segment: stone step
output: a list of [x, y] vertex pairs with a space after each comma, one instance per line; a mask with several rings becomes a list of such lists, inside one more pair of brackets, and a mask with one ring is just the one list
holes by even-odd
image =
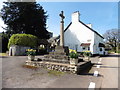
[[59, 59], [61, 60], [57, 59], [53, 59], [52, 61], [48, 60], [50, 59], [42, 58], [42, 61], [29, 61], [31, 60], [26, 61], [26, 65], [28, 65], [40, 67], [45, 67], [49, 69], [61, 71], [66, 71], [64, 72], [70, 71], [77, 74], [80, 74], [82, 70], [85, 70], [90, 67], [91, 63], [92, 62], [82, 62], [78, 63], [78, 65], [77, 66], [73, 65], [70, 65], [70, 64], [68, 60], [63, 60]]
[[66, 55], [66, 53], [64, 52], [51, 52], [48, 54], [53, 55]]
[[56, 46], [55, 48], [55, 52], [59, 52], [64, 53], [67, 55], [69, 54], [69, 51], [68, 47], [64, 46], [65, 47], [61, 46]]
[[53, 59], [49, 58], [43, 58], [42, 61], [54, 62], [59, 63], [69, 63], [69, 61], [65, 59], [55, 59], [51, 58]]
[[65, 55], [45, 55], [44, 58], [45, 58], [49, 59], [47, 58], [54, 59], [67, 59], [68, 61], [69, 57]]

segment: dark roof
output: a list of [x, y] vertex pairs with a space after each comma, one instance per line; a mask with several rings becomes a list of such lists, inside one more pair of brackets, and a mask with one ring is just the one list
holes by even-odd
[[[80, 24], [81, 23], [92, 31], [94, 32], [102, 38], [104, 39], [104, 37], [102, 36], [97, 32], [85, 24], [81, 21], [79, 19]], [[73, 22], [71, 22], [64, 31], [64, 32], [69, 28], [72, 23]]]
[[106, 46], [102, 43], [99, 43], [99, 47], [104, 47]]
[[72, 23], [72, 21], [66, 28], [64, 31], [65, 32], [69, 27]]
[[91, 44], [89, 43], [83, 43], [79, 46], [89, 46]]

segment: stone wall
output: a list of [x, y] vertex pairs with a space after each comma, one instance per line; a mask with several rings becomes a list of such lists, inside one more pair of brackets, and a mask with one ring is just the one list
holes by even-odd
[[32, 61], [28, 60], [27, 62], [26, 60], [26, 65], [35, 66], [45, 68], [52, 70], [60, 71], [64, 72], [68, 72], [75, 73], [77, 72], [77, 66], [72, 65], [68, 64], [58, 63], [53, 62], [49, 62], [39, 61], [41, 62], [37, 61]]
[[77, 66], [74, 65], [62, 63], [53, 62], [41, 61], [32, 61], [28, 60], [27, 62], [26, 60], [26, 65], [34, 66], [43, 68], [47, 68], [47, 69], [59, 71], [64, 72], [68, 72], [78, 74], [82, 73], [85, 69], [86, 70], [92, 66], [92, 65], [91, 61], [81, 62], [76, 65]]
[[9, 56], [16, 56], [21, 55], [25, 55], [26, 49], [30, 49], [30, 47], [20, 46], [16, 45], [12, 45], [11, 47], [10, 45], [9, 52]]

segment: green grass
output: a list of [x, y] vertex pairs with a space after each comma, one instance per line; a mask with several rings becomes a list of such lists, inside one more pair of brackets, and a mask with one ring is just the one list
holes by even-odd
[[5, 53], [0, 53], [0, 56], [7, 56], [7, 54]]
[[120, 54], [120, 51], [118, 51], [116, 52]]
[[[111, 50], [109, 51], [107, 52], [109, 53], [115, 53], [115, 51]], [[116, 53], [120, 53], [120, 50], [116, 52]]]
[[66, 74], [63, 72], [52, 70], [48, 70], [48, 74], [50, 75], [59, 76]]

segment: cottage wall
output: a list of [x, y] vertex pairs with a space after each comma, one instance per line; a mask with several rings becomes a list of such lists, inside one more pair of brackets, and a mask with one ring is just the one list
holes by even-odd
[[65, 31], [64, 36], [65, 42], [64, 40], [65, 46], [69, 46], [70, 49], [73, 49], [79, 51], [77, 52], [81, 52], [82, 51], [82, 47], [80, 46], [82, 42], [83, 43], [91, 43], [90, 48], [91, 46], [90, 50], [93, 51], [93, 48], [92, 48], [94, 41], [94, 31], [93, 33], [90, 29], [89, 31], [89, 28], [85, 27], [84, 25], [79, 22], [75, 22], [77, 23], [72, 23], [70, 27], [69, 26], [68, 30]]
[[[90, 43], [90, 46], [85, 46], [88, 47], [89, 47], [92, 54], [103, 54], [104, 52], [104, 49], [105, 48], [101, 47], [99, 47], [99, 43], [103, 43], [103, 38], [95, 32], [90, 29], [91, 27], [92, 29], [92, 24], [88, 24], [86, 25], [79, 20], [79, 14], [80, 16], [79, 12], [76, 12], [72, 14], [72, 22], [67, 29], [66, 31], [65, 29], [64, 36], [64, 45], [70, 47], [68, 48], [73, 49], [77, 51], [78, 52], [82, 52], [83, 50], [83, 47], [80, 45], [83, 43]], [[103, 51], [100, 51], [100, 48], [102, 48], [103, 50]], [[86, 47], [84, 50], [87, 50]]]
[[[95, 33], [94, 34], [94, 38], [95, 36], [94, 41], [94, 47], [93, 45], [94, 50], [94, 54], [103, 54], [104, 52], [104, 48], [103, 47], [99, 47], [99, 43], [103, 43], [103, 38], [102, 38]], [[100, 48], [102, 48], [102, 51], [100, 51]]]

